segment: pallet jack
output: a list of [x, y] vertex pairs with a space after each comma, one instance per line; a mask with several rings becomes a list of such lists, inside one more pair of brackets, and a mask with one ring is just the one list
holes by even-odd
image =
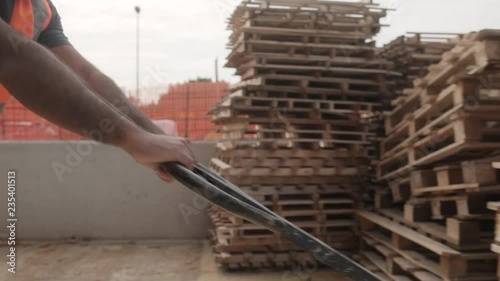
[[317, 260], [350, 278], [356, 281], [382, 281], [379, 278], [360, 265], [339, 252], [283, 218], [272, 212], [253, 198], [242, 191], [237, 187], [205, 166], [200, 164], [195, 165], [194, 170], [192, 171], [177, 163], [167, 163], [162, 165], [162, 169], [178, 181], [213, 204], [229, 212], [268, 229], [281, 235], [304, 250], [312, 254]]

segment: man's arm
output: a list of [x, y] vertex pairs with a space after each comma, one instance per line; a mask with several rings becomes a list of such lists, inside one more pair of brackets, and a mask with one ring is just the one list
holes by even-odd
[[126, 96], [114, 81], [99, 70], [87, 60], [71, 45], [65, 45], [57, 47], [51, 49], [52, 52], [83, 79], [93, 91], [118, 109], [123, 114], [130, 119], [136, 124], [145, 130], [152, 133], [161, 134], [164, 132], [158, 127], [147, 117], [129, 102]]
[[83, 57], [70, 43], [64, 32], [59, 13], [53, 3], [49, 0], [49, 6], [52, 12], [52, 15], [48, 27], [39, 35], [38, 42], [49, 49], [61, 60], [77, 74], [80, 78], [84, 80], [92, 91], [100, 96], [130, 120], [145, 130], [149, 132], [158, 134], [163, 133], [150, 119], [145, 116], [136, 108], [132, 105], [118, 86], [109, 78], [101, 72]]
[[115, 109], [92, 92], [76, 74], [59, 61], [47, 50], [40, 45], [28, 39], [14, 30], [0, 19], [0, 82], [22, 103], [31, 110], [45, 118], [67, 129], [80, 134], [97, 130], [101, 130], [100, 138], [96, 140], [117, 146], [123, 149], [133, 156], [138, 162], [156, 170], [162, 162], [179, 162], [191, 168], [195, 163], [194, 157], [187, 141], [182, 139], [148, 133], [143, 130], [125, 118]]

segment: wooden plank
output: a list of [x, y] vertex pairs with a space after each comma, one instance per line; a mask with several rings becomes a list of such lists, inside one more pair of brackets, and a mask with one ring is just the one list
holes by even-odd
[[479, 184], [455, 184], [457, 185], [440, 186], [430, 187], [418, 189], [413, 191], [414, 196], [415, 195], [420, 195], [428, 193], [444, 192], [449, 191], [473, 190], [477, 190], [479, 188]]
[[361, 217], [375, 223], [380, 226], [392, 232], [402, 236], [416, 244], [420, 245], [433, 252], [439, 255], [447, 255], [451, 256], [456, 255], [460, 255], [461, 253], [447, 246], [408, 228], [373, 213], [361, 211], [356, 214]]
[[491, 251], [500, 255], [500, 245], [494, 244], [492, 244], [491, 247]]
[[316, 37], [328, 37], [350, 39], [360, 40], [361, 39], [368, 39], [372, 36], [363, 32], [350, 32], [328, 31], [317, 30], [305, 29], [296, 29], [280, 28], [258, 27], [242, 27], [240, 32], [249, 33], [269, 35], [278, 35], [282, 36], [286, 35], [295, 36], [311, 36], [311, 34]]
[[[440, 276], [444, 280], [448, 281], [455, 280], [465, 281], [480, 280], [494, 280], [492, 264], [498, 258], [492, 253], [485, 252], [485, 253], [474, 254], [462, 253], [458, 256], [438, 256], [437, 259], [431, 257], [428, 252], [418, 252], [412, 249], [411, 244], [404, 247], [397, 248], [386, 235], [376, 231], [366, 231], [364, 234], [388, 247], [390, 247], [408, 261], [436, 276]], [[426, 273], [418, 276], [429, 276]], [[477, 265], [485, 265], [484, 267]], [[412, 275], [416, 276], [416, 272]]]
[[401, 257], [398, 257], [394, 258], [394, 260], [404, 271], [408, 272], [412, 272], [416, 271], [420, 268], [407, 260]]
[[405, 217], [409, 215], [405, 212], [404, 216], [401, 211], [393, 209], [377, 210], [376, 212], [380, 214], [419, 232], [429, 236], [437, 241], [441, 242], [459, 251], [482, 250], [489, 248], [489, 242], [488, 237], [491, 237], [491, 232], [486, 230], [482, 230], [481, 226], [487, 229], [492, 227], [493, 222], [491, 217], [487, 215], [483, 216], [479, 216], [470, 220], [463, 220], [456, 218], [449, 218], [444, 225], [438, 222], [429, 222], [430, 218], [430, 211], [427, 209], [428, 215], [423, 217], [425, 222], [409, 221]]
[[325, 71], [329, 73], [333, 73], [345, 75], [354, 74], [362, 75], [375, 74], [383, 74], [388, 75], [399, 76], [400, 74], [392, 71], [376, 69], [362, 68], [337, 67], [333, 67], [301, 66], [288, 65], [266, 64], [255, 64], [250, 67], [261, 69], [285, 70], [289, 71], [292, 70], [313, 71], [315, 74], [318, 71]]
[[386, 263], [385, 259], [384, 259], [373, 252], [363, 251], [361, 253], [380, 269], [386, 273], [387, 275]]
[[[426, 271], [418, 271], [414, 273], [414, 275], [418, 280], [425, 281], [442, 281], [442, 279], [431, 273]], [[475, 276], [474, 278], [476, 278]]]
[[500, 202], [489, 202], [487, 206], [489, 210], [496, 211], [494, 212], [499, 212], [500, 210]]

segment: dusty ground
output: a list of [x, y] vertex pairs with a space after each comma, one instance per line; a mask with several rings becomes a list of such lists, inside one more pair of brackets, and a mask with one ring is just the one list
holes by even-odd
[[75, 245], [59, 244], [34, 244], [19, 248], [17, 254], [18, 258], [17, 271], [15, 275], [7, 272], [6, 255], [7, 250], [4, 246], [0, 251], [2, 258], [0, 273], [0, 280], [25, 281], [152, 281], [255, 281], [351, 281], [333, 272], [328, 270], [320, 270], [310, 274], [304, 273], [300, 274], [284, 271], [258, 271], [238, 273], [229, 273], [218, 269], [213, 260], [209, 246], [203, 243], [195, 242], [177, 242], [173, 243], [153, 242], [134, 244], [118, 244], [93, 242]]

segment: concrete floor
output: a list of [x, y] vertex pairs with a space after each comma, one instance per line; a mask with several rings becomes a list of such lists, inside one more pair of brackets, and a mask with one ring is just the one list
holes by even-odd
[[[295, 273], [291, 270], [277, 271], [258, 271], [234, 273], [229, 273], [219, 269], [214, 262], [209, 245], [201, 242], [144, 242], [127, 244], [103, 242], [92, 242], [73, 245], [54, 243], [35, 243], [18, 248], [18, 261], [16, 274], [7, 273], [7, 263], [1, 262], [3, 268], [0, 272], [0, 280], [27, 281], [132, 281], [227, 281], [231, 280], [244, 281], [349, 281], [349, 279], [329, 270], [320, 270], [310, 273]], [[1, 256], [5, 257], [6, 247], [0, 248]]]

